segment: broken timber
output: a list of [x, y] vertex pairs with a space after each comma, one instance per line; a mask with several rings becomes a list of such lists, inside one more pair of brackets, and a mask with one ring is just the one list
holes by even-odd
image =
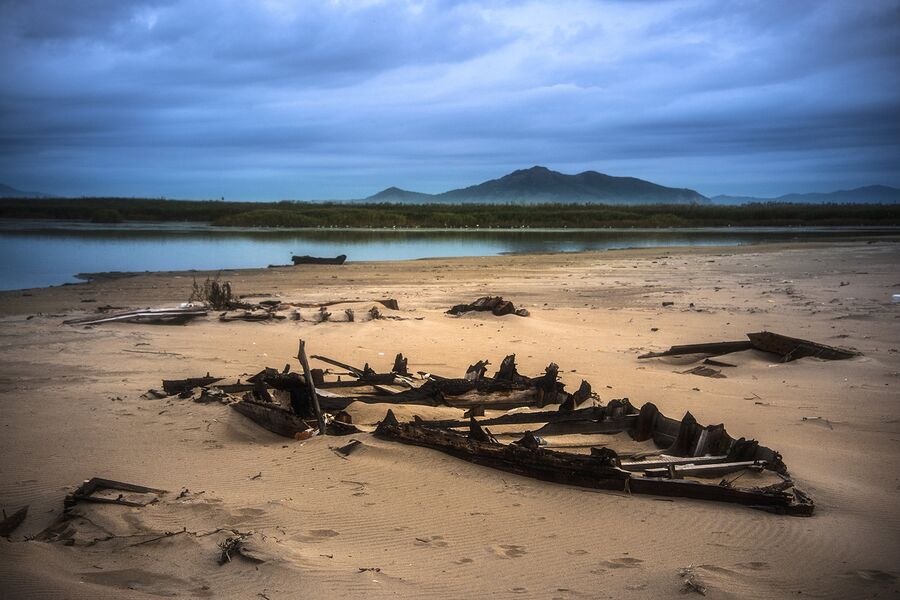
[[304, 379], [309, 395], [311, 399], [317, 421], [318, 428], [321, 435], [325, 435], [326, 429], [324, 418], [320, 406], [318, 397], [312, 377], [305, 350], [305, 342], [301, 339], [299, 343], [298, 358], [304, 371]]
[[457, 316], [466, 312], [479, 311], [490, 312], [496, 316], [503, 316], [509, 314], [515, 314], [519, 316], [529, 316], [528, 310], [521, 308], [517, 310], [512, 302], [505, 300], [501, 297], [484, 296], [477, 299], [473, 303], [456, 305], [446, 311], [446, 314]]
[[0, 537], [9, 537], [18, 526], [24, 521], [27, 516], [28, 510], [28, 506], [26, 505], [15, 512], [11, 515], [7, 516], [4, 510], [3, 513], [3, 518], [0, 522]]
[[175, 395], [199, 387], [206, 387], [223, 379], [220, 377], [211, 377], [208, 372], [205, 377], [190, 378], [179, 380], [163, 380], [162, 384], [164, 390], [167, 395]]
[[151, 309], [137, 310], [104, 315], [99, 317], [94, 316], [65, 320], [62, 324], [75, 325], [92, 325], [117, 321], [150, 323], [155, 324], [183, 324], [190, 320], [207, 315], [207, 310], [200, 308], [157, 308]]
[[669, 350], [662, 352], [651, 352], [638, 356], [639, 359], [663, 357], [668, 356], [677, 356], [691, 354], [705, 354], [711, 356], [717, 356], [747, 350], [753, 347], [751, 341], [735, 341], [733, 342], [723, 342], [681, 345], [672, 346]]
[[[73, 493], [66, 496], [64, 500], [64, 507], [66, 511], [80, 502], [107, 503], [118, 504], [128, 506], [146, 506], [157, 501], [159, 495], [166, 493], [166, 490], [153, 488], [112, 480], [100, 478], [93, 478], [83, 482]], [[94, 495], [107, 490], [118, 492], [128, 492], [139, 495], [149, 495], [149, 498], [126, 498], [124, 494], [119, 493], [116, 497]]]
[[813, 357], [828, 360], [841, 360], [860, 356], [859, 352], [830, 346], [802, 339], [790, 337], [771, 332], [764, 331], [755, 333], [747, 333], [749, 340], [745, 341], [723, 342], [682, 345], [673, 346], [668, 350], [661, 352], [651, 352], [638, 356], [639, 359], [696, 354], [704, 354], [710, 356], [718, 356], [753, 349], [780, 355], [785, 363], [802, 357]]
[[785, 363], [802, 357], [813, 357], [828, 360], [842, 360], [852, 358], [861, 354], [858, 352], [830, 346], [806, 340], [784, 336], [779, 334], [765, 331], [747, 334], [754, 348], [764, 351], [781, 355]]

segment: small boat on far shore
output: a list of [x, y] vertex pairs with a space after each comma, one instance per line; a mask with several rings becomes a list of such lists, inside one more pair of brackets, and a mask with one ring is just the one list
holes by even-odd
[[343, 254], [333, 258], [325, 257], [315, 257], [306, 255], [304, 256], [292, 256], [293, 265], [342, 265], [346, 261], [347, 256]]

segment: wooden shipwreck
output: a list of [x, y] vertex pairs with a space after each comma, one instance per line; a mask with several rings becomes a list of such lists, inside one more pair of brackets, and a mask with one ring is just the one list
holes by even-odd
[[[641, 461], [623, 461], [615, 451], [606, 447], [591, 448], [590, 454], [579, 454], [543, 448], [540, 438], [528, 431], [518, 440], [508, 444], [501, 443], [472, 416], [466, 434], [420, 420], [401, 424], [390, 410], [374, 434], [382, 438], [435, 449], [470, 462], [537, 479], [576, 486], [662, 496], [678, 497], [734, 503], [788, 515], [811, 516], [815, 506], [808, 496], [793, 486], [779, 454], [752, 441], [731, 439], [722, 426], [700, 427], [689, 413], [681, 422], [665, 417], [651, 404], [646, 404], [633, 420], [624, 418], [634, 413], [610, 414], [609, 433], [621, 427], [637, 439], [645, 435], [667, 446], [667, 457]], [[767, 486], [740, 488], [724, 479], [717, 484], [698, 481], [686, 477], [717, 477], [747, 469], [770, 470], [780, 476], [780, 481]], [[592, 414], [600, 424], [607, 418], [604, 409]]]
[[345, 408], [356, 402], [392, 405], [446, 406], [466, 410], [458, 419], [399, 421], [390, 409], [375, 431], [376, 437], [435, 449], [471, 462], [530, 477], [571, 485], [644, 494], [728, 502], [790, 515], [811, 516], [815, 503], [794, 485], [780, 453], [753, 440], [731, 437], [722, 425], [702, 425], [688, 412], [679, 420], [664, 415], [650, 402], [636, 409], [626, 397], [602, 404], [584, 380], [572, 393], [559, 380], [559, 368], [551, 362], [541, 375], [530, 377], [518, 374], [514, 355], [506, 356], [493, 376], [488, 376], [488, 360], [473, 363], [461, 378], [449, 378], [422, 372], [410, 374], [407, 358], [398, 353], [390, 372], [378, 373], [367, 364], [361, 367], [315, 354], [311, 358], [329, 365], [328, 369], [311, 369], [302, 340], [298, 354], [303, 373], [267, 368], [243, 382], [232, 383], [210, 376], [164, 382], [167, 393], [179, 392], [182, 396], [200, 393], [196, 401], [243, 393], [241, 400], [230, 403], [234, 410], [276, 434], [301, 439], [317, 434], [337, 435], [358, 432]]

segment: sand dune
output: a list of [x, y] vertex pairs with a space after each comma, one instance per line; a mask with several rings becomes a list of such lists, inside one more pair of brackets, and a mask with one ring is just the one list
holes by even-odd
[[[59, 324], [103, 304], [134, 308], [186, 301], [192, 274], [159, 273], [23, 292], [0, 292], [0, 505], [8, 512], [30, 503], [29, 519], [0, 548], [0, 588], [3, 598], [150, 598], [162, 596], [229, 598], [362, 597], [632, 598], [683, 597], [680, 570], [688, 567], [712, 598], [864, 598], [896, 595], [900, 589], [900, 510], [900, 413], [897, 390], [900, 369], [900, 308], [889, 301], [900, 285], [900, 250], [895, 243], [843, 243], [451, 259], [225, 272], [238, 293], [270, 293], [295, 301], [398, 298], [402, 320], [355, 322], [218, 323], [214, 318], [176, 328], [118, 323], [84, 329]], [[398, 351], [410, 358], [410, 369], [457, 376], [472, 362], [486, 357], [496, 366], [505, 354], [516, 352], [520, 372], [537, 374], [552, 360], [570, 389], [588, 379], [605, 402], [627, 396], [636, 406], [651, 401], [672, 417], [690, 410], [701, 423], [724, 423], [732, 435], [755, 438], [781, 452], [794, 478], [818, 503], [813, 518], [782, 517], [741, 507], [586, 490], [528, 479], [459, 461], [441, 453], [357, 434], [364, 447], [344, 459], [328, 449], [347, 439], [315, 438], [300, 443], [270, 434], [224, 405], [140, 398], [163, 379], [212, 374], [235, 376], [292, 363], [301, 336], [311, 351], [386, 370]], [[807, 358], [784, 364], [754, 350], [730, 355], [723, 380], [681, 373], [696, 363], [672, 358], [637, 361], [637, 355], [676, 344], [733, 339], [764, 329], [860, 350], [864, 356], [836, 363]], [[67, 491], [94, 475], [170, 490], [155, 504], [140, 508], [88, 504], [66, 535], [45, 541], [27, 540], [55, 523]], [[528, 318], [479, 314], [448, 318], [442, 310], [488, 293], [502, 295], [531, 311]], [[236, 531], [245, 534], [249, 556], [220, 566], [218, 543]], [[445, 418], [462, 413], [450, 408], [402, 407], [397, 416]], [[357, 423], [376, 423], [386, 407], [356, 403], [349, 409]], [[145, 539], [185, 530], [149, 543]]]

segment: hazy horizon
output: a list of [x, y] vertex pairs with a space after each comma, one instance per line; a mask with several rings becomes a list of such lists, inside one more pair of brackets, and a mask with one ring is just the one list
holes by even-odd
[[464, 187], [538, 164], [568, 174], [591, 170], [714, 195], [773, 197], [790, 193], [827, 192], [877, 184], [900, 187], [900, 3], [895, 0], [719, 3], [713, 0], [619, 2], [581, 0], [479, 3], [378, 0], [313, 4], [282, 0], [246, 4], [205, 0], [91, 1], [75, 3], [46, 0], [28, 3], [0, 2], [0, 60], [6, 76], [0, 86], [0, 181], [15, 188], [64, 196], [125, 196], [243, 200], [343, 200], [364, 198], [390, 186], [431, 194]]

